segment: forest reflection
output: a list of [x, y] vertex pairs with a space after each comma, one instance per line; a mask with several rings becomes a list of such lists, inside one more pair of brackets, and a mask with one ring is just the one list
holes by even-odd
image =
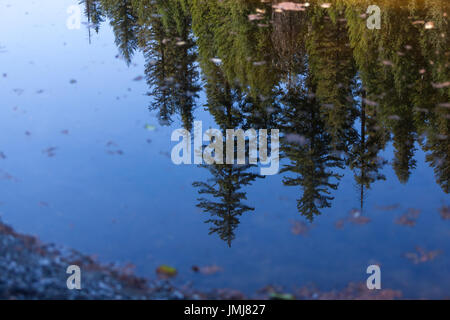
[[[384, 166], [391, 165], [400, 183], [407, 183], [416, 166], [415, 153], [418, 147], [426, 153], [426, 161], [434, 169], [435, 179], [445, 193], [449, 193], [450, 159], [450, 131], [449, 27], [450, 2], [446, 0], [381, 0], [376, 3], [381, 9], [381, 30], [369, 30], [366, 25], [368, 7], [374, 1], [356, 0], [327, 0], [331, 5], [323, 5], [323, 1], [310, 1], [308, 6], [295, 6], [296, 10], [284, 10], [279, 1], [201, 0], [83, 0], [90, 35], [108, 21], [113, 29], [116, 44], [123, 59], [129, 64], [137, 50], [142, 52], [146, 60], [145, 71], [151, 110], [156, 111], [162, 126], [171, 124], [175, 116], [181, 118], [184, 129], [191, 130], [200, 91], [204, 90], [207, 100], [205, 107], [222, 130], [231, 128], [280, 129], [282, 136], [281, 144], [283, 185], [299, 188], [298, 212], [311, 221], [324, 209], [332, 205], [334, 191], [338, 188], [343, 167], [353, 171], [362, 213], [366, 193], [376, 181], [387, 179], [382, 173]], [[211, 226], [210, 231], [231, 245], [241, 215], [254, 209], [244, 203], [247, 194], [241, 189], [262, 177], [254, 173], [251, 166], [205, 165], [212, 178], [194, 184], [201, 196], [197, 206], [212, 216], [207, 221]], [[393, 159], [383, 159], [381, 153], [390, 142], [394, 148]]]

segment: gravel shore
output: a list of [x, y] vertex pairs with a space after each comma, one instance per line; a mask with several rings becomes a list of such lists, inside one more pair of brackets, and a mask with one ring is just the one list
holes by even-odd
[[[0, 300], [9, 299], [37, 299], [42, 300], [65, 299], [137, 300], [156, 299], [160, 300], [175, 299], [188, 299], [192, 300], [207, 299], [213, 299], [240, 300], [249, 298], [256, 299], [333, 299], [396, 299], [402, 297], [402, 292], [388, 289], [370, 291], [361, 283], [351, 283], [341, 291], [323, 292], [315, 288], [302, 287], [292, 293], [282, 293], [283, 289], [268, 285], [251, 296], [247, 297], [239, 291], [230, 289], [217, 289], [207, 293], [197, 291], [188, 286], [176, 288], [168, 280], [160, 279], [147, 279], [138, 277], [134, 275], [131, 268], [101, 264], [91, 257], [82, 254], [74, 250], [52, 244], [44, 244], [34, 237], [17, 233], [10, 226], [3, 224], [0, 220]], [[66, 283], [69, 276], [66, 272], [69, 265], [78, 265], [82, 271], [82, 290], [69, 290]]]
[[[16, 233], [11, 227], [0, 222], [0, 299], [187, 299], [200, 299], [200, 295], [193, 293], [183, 293], [171, 286], [167, 280], [157, 280], [151, 281], [135, 276], [125, 267], [120, 268], [112, 265], [104, 265], [100, 264], [90, 257], [73, 250], [51, 244], [43, 244], [37, 238]], [[66, 285], [67, 279], [70, 275], [66, 274], [68, 265], [78, 265], [82, 271], [82, 290], [69, 290]]]

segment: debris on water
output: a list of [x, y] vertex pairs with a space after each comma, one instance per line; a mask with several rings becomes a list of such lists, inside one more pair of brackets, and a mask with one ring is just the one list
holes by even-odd
[[300, 235], [304, 236], [307, 235], [310, 229], [306, 223], [302, 221], [291, 221], [292, 226], [291, 227], [291, 233], [295, 235]]
[[177, 275], [177, 271], [176, 268], [166, 265], [160, 265], [156, 270], [157, 275], [161, 278], [166, 279], [174, 277]]
[[69, 130], [65, 129], [61, 131], [61, 134], [66, 135], [67, 135], [69, 134]]
[[361, 211], [357, 209], [352, 209], [350, 212], [350, 216], [348, 219], [348, 221], [354, 224], [359, 225], [363, 225], [367, 224], [372, 220], [369, 218], [361, 215]]
[[15, 182], [18, 182], [18, 179], [9, 173], [1, 170], [0, 168], [0, 180], [7, 180]]
[[106, 145], [108, 147], [117, 146], [117, 144], [113, 141], [108, 141]]
[[449, 108], [450, 108], [450, 102], [446, 102], [448, 103], [440, 103], [439, 102], [438, 107]]
[[210, 61], [217, 65], [220, 65], [222, 62], [222, 60], [218, 58], [214, 58], [210, 59]]
[[143, 127], [147, 130], [150, 131], [154, 131], [156, 130], [156, 126], [155, 125], [147, 124]]
[[366, 283], [349, 283], [345, 288], [339, 291], [335, 290], [327, 292], [323, 292], [312, 286], [305, 286], [300, 288], [295, 291], [295, 295], [297, 299], [327, 300], [393, 300], [402, 298], [402, 291], [390, 289], [372, 290], [368, 290]]
[[375, 107], [379, 105], [377, 102], [373, 101], [372, 101], [368, 99], [363, 98], [362, 101], [367, 105]]
[[248, 20], [251, 21], [261, 20], [265, 18], [260, 14], [256, 13], [258, 14], [249, 14], [248, 16]]
[[68, 82], [71, 84], [76, 84], [77, 82], [77, 80], [76, 79], [72, 79]]
[[422, 211], [418, 210], [410, 208], [410, 209], [406, 210], [408, 211], [396, 219], [395, 223], [399, 225], [414, 227], [416, 224], [416, 222], [421, 212]]
[[434, 22], [430, 21], [430, 22], [425, 23], [425, 26], [424, 24], [425, 29], [433, 29], [434, 27]]
[[261, 66], [266, 64], [266, 61], [257, 61], [252, 63], [254, 64], [252, 65], [257, 66]]
[[38, 201], [38, 206], [43, 207], [49, 207], [49, 204], [48, 203], [44, 201], [40, 201], [39, 203]]
[[6, 159], [7, 158], [5, 154], [5, 153], [0, 151], [0, 159]]
[[160, 151], [159, 154], [164, 156], [170, 159], [171, 158], [171, 154], [169, 152], [165, 151]]
[[351, 217], [356, 218], [360, 217], [361, 213], [362, 212], [358, 209], [352, 209], [350, 212]]
[[17, 89], [13, 89], [13, 92], [20, 96], [21, 95], [23, 94], [24, 90], [19, 88], [15, 88]]
[[140, 76], [135, 77], [133, 80], [134, 81], [139, 82], [137, 81], [141, 81], [145, 78], [144, 77], [140, 75]]
[[417, 251], [415, 252], [410, 252], [405, 254], [405, 258], [406, 258], [411, 261], [415, 264], [425, 263], [426, 262], [434, 260], [435, 258], [441, 254], [441, 250], [426, 251], [425, 249], [419, 246], [417, 246], [415, 250]]
[[192, 266], [192, 270], [197, 273], [200, 273], [204, 275], [212, 275], [223, 271], [223, 268], [214, 264], [212, 265], [200, 267], [198, 266]]
[[269, 294], [269, 298], [272, 300], [295, 300], [295, 296], [293, 294], [287, 293], [279, 293], [273, 292]]
[[336, 229], [342, 229], [344, 227], [345, 219], [340, 219], [336, 221], [335, 224], [334, 223]]
[[397, 115], [392, 115], [388, 116], [389, 121], [390, 120], [399, 121], [401, 120], [401, 117]]
[[383, 211], [392, 211], [397, 209], [401, 206], [397, 203], [396, 204], [381, 206], [376, 206], [376, 209]]
[[288, 2], [283, 2], [276, 4], [272, 5], [272, 8], [274, 8], [276, 12], [291, 11], [305, 11], [306, 8], [304, 7], [310, 6], [302, 3]]
[[55, 151], [59, 148], [57, 147], [50, 147], [46, 149], [41, 152], [45, 154], [49, 157], [54, 157], [55, 155]]
[[448, 82], [438, 83], [432, 83], [432, 86], [435, 88], [440, 89], [445, 88], [450, 86], [450, 81], [446, 81]]
[[439, 209], [440, 214], [442, 219], [445, 220], [450, 220], [450, 206], [444, 205], [443, 207]]

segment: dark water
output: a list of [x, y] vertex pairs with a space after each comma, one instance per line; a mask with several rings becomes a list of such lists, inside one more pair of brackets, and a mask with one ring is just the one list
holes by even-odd
[[[157, 266], [167, 264], [178, 268], [177, 283], [192, 281], [196, 288], [232, 287], [250, 293], [269, 284], [284, 286], [286, 291], [312, 283], [322, 290], [340, 290], [352, 282], [365, 282], [367, 265], [381, 265], [383, 287], [401, 290], [405, 297], [443, 298], [450, 295], [449, 192], [450, 161], [449, 60], [449, 3], [445, 1], [352, 1], [330, 1], [331, 7], [314, 2], [298, 11], [280, 10], [260, 1], [202, 0], [135, 1], [83, 0], [81, 30], [66, 27], [67, 9], [76, 1], [22, 1], [0, 0], [0, 126], [0, 212], [2, 220], [25, 232], [99, 256], [102, 261], [132, 262], [140, 275], [154, 277]], [[281, 133], [281, 170], [279, 175], [260, 177], [257, 167], [216, 165], [204, 167], [173, 164], [170, 156], [172, 131], [181, 127], [192, 131], [193, 121], [203, 121], [203, 128], [279, 129]], [[364, 14], [371, 3], [381, 7], [381, 29], [368, 30]], [[192, 266], [218, 266], [222, 270], [210, 276], [192, 272]]]

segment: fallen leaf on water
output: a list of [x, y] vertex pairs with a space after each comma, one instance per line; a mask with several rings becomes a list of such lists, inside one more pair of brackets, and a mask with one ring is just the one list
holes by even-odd
[[432, 83], [432, 86], [435, 88], [440, 89], [445, 88], [450, 86], [450, 81], [446, 81], [448, 82], [438, 83]]
[[309, 228], [306, 223], [298, 221], [291, 221], [292, 226], [291, 229], [292, 234], [296, 235], [300, 235], [304, 236], [308, 233], [309, 229]]
[[0, 170], [0, 180], [3, 179], [3, 180], [7, 180], [11, 181], [18, 182], [18, 179], [13, 176], [7, 172]]
[[401, 206], [398, 204], [393, 204], [391, 205], [379, 206], [375, 207], [379, 210], [386, 211], [390, 211], [398, 209]]
[[42, 151], [42, 153], [47, 154], [48, 157], [53, 157], [55, 155], [54, 152], [55, 151], [59, 148], [56, 147], [50, 147]]
[[434, 27], [434, 22], [430, 21], [430, 22], [425, 23], [425, 29], [433, 29]]
[[156, 130], [156, 126], [148, 124], [147, 124], [143, 127], [147, 130], [150, 131], [154, 131]]
[[341, 220], [337, 220], [335, 223], [335, 228], [338, 229], [342, 229], [344, 227], [345, 219], [339, 219]]
[[348, 219], [351, 223], [359, 225], [363, 225], [368, 223], [372, 220], [369, 218], [361, 215], [361, 211], [357, 209], [352, 209], [350, 212], [350, 216]]
[[177, 271], [176, 268], [166, 265], [160, 265], [156, 270], [157, 275], [162, 278], [171, 278], [176, 276], [177, 275]]
[[405, 226], [414, 227], [416, 224], [417, 219], [419, 216], [421, 211], [419, 210], [414, 209], [410, 208], [408, 211], [396, 219], [395, 223], [401, 225]]
[[283, 2], [276, 4], [272, 5], [273, 8], [277, 10], [277, 12], [282, 11], [304, 11], [305, 9], [305, 8], [304, 4], [300, 3], [288, 2]]
[[279, 293], [273, 292], [269, 294], [269, 298], [272, 300], [295, 300], [295, 299], [294, 295], [287, 293]]
[[353, 217], [348, 220], [354, 224], [361, 225], [363, 225], [368, 224], [371, 220], [370, 218], [362, 216], [358, 216], [360, 217], [353, 218]]
[[413, 262], [414, 264], [418, 264], [423, 263], [434, 260], [437, 256], [441, 254], [440, 250], [427, 251], [423, 248], [419, 246], [416, 247], [416, 252], [413, 252], [405, 253], [405, 257], [409, 260]]
[[262, 20], [264, 17], [260, 14], [256, 13], [258, 14], [249, 14], [248, 17], [249, 21]]
[[448, 206], [444, 205], [443, 207], [439, 209], [440, 214], [442, 219], [445, 220], [450, 220], [450, 206]]
[[214, 265], [200, 267], [198, 266], [193, 266], [192, 269], [195, 273], [196, 272], [206, 275], [212, 275], [217, 273], [223, 271], [223, 268], [220, 267], [214, 264]]

